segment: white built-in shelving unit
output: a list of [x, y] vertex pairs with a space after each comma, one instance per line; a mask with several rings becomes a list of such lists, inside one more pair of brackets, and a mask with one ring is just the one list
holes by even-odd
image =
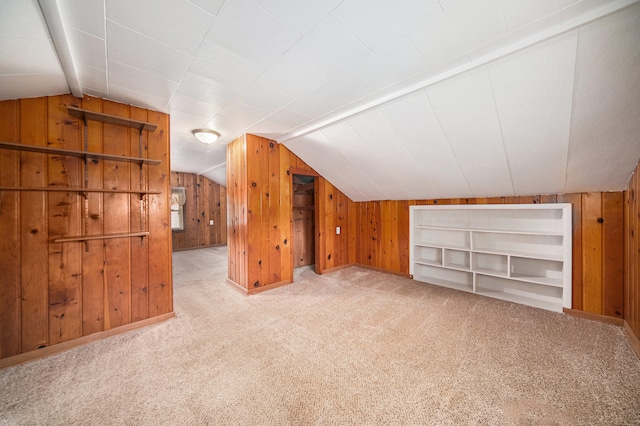
[[572, 249], [571, 204], [510, 204], [506, 205], [427, 205], [411, 206], [410, 272], [415, 280], [558, 312], [571, 307], [571, 271]]

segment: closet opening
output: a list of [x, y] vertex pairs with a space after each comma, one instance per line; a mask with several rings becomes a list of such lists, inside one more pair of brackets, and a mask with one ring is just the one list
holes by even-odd
[[315, 239], [316, 231], [315, 233], [316, 183], [316, 178], [313, 176], [298, 174], [293, 174], [292, 181], [293, 190], [292, 205], [293, 235], [293, 268], [299, 268], [305, 266], [315, 266], [315, 254], [316, 244]]

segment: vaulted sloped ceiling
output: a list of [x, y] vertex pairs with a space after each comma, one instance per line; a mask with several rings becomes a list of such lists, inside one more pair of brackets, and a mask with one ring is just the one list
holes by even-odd
[[[3, 0], [0, 4], [0, 100], [64, 93], [88, 94], [170, 113], [172, 170], [202, 174], [215, 181], [225, 184], [225, 144], [245, 131], [269, 137], [283, 143], [354, 200], [503, 196], [624, 189], [640, 154], [640, 7], [638, 0], [243, 0]], [[196, 141], [190, 130], [206, 126], [222, 133], [218, 144], [206, 146]]]

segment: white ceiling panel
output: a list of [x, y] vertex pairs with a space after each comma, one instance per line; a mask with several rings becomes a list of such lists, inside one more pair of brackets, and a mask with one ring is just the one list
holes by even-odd
[[17, 39], [9, 39], [1, 40], [0, 45], [0, 57], [12, 59], [0, 62], [0, 74], [20, 74], [21, 72], [27, 74], [51, 74], [62, 73], [62, 69], [60, 65], [51, 41], [47, 39], [28, 39], [21, 38]]
[[223, 107], [188, 96], [176, 92], [171, 100], [170, 109], [171, 116], [179, 112], [186, 113], [182, 119], [189, 120], [188, 116], [202, 117], [206, 117], [210, 118], [219, 112], [222, 111]]
[[566, 170], [572, 102], [574, 71], [574, 62], [578, 34], [574, 32], [532, 47], [489, 65], [489, 71], [511, 174], [516, 195], [562, 193], [565, 189]]
[[238, 99], [241, 94], [239, 90], [221, 83], [187, 71], [176, 93], [183, 95], [209, 103], [216, 105], [228, 105]]
[[109, 97], [118, 98], [119, 102], [154, 110], [160, 110], [164, 109], [168, 101], [166, 97], [143, 93], [130, 88], [131, 87], [123, 87], [110, 83], [109, 88]]
[[[310, 158], [314, 165], [307, 163], [317, 172], [322, 176], [328, 175], [332, 176], [331, 184], [337, 187], [345, 187], [349, 188], [349, 194], [345, 193], [351, 200], [365, 200], [375, 193], [372, 190], [372, 182], [368, 179], [366, 175], [356, 168], [326, 137], [322, 132], [318, 131], [303, 136], [294, 142], [285, 144], [289, 149], [301, 158]], [[321, 156], [315, 155], [319, 150], [327, 154]]]
[[281, 92], [272, 89], [262, 84], [254, 83], [244, 89], [242, 94], [239, 98], [238, 101], [266, 111], [276, 111], [279, 109], [292, 102], [294, 98]]
[[632, 171], [640, 155], [640, 79], [640, 5], [635, 5], [627, 12], [619, 12], [604, 20], [597, 21], [580, 29], [576, 66], [576, 76], [573, 113], [571, 121], [572, 130], [570, 139], [566, 189], [569, 192], [607, 190], [619, 190], [627, 185]]
[[511, 179], [492, 91], [487, 71], [484, 67], [464, 74], [426, 89], [427, 93], [435, 112], [470, 187], [472, 196], [479, 197], [515, 195]]
[[[396, 43], [391, 47], [382, 47], [376, 50], [374, 54], [361, 60], [352, 67], [353, 71], [357, 73], [373, 87], [385, 87], [403, 80], [431, 68], [431, 66], [408, 39], [404, 38]], [[395, 66], [388, 66], [391, 62]]]
[[188, 0], [192, 3], [200, 7], [213, 15], [217, 15], [221, 6], [225, 0]]
[[287, 58], [282, 58], [270, 67], [256, 80], [256, 84], [262, 85], [271, 89], [285, 94], [293, 98], [297, 98], [327, 82], [327, 79], [323, 77], [312, 69], [305, 67]]
[[227, 164], [224, 163], [208, 168], [203, 171], [201, 169], [200, 173], [204, 176], [211, 180], [220, 184], [221, 185], [226, 187], [226, 165]]
[[61, 15], [65, 24], [70, 27], [105, 40], [105, 0], [58, 0], [60, 7]]
[[325, 0], [321, 1], [313, 0], [252, 0], [257, 4], [300, 34], [304, 35], [317, 25], [321, 20], [344, 0]]
[[0, 2], [0, 39], [49, 39], [49, 33], [41, 12], [37, 2], [32, 0], [28, 1], [22, 0], [4, 0]]
[[431, 19], [442, 16], [442, 10], [438, 0], [405, 0], [397, 2], [393, 2], [386, 0], [345, 0], [330, 14], [352, 34], [373, 52], [377, 52], [379, 49], [388, 50], [395, 45], [395, 41]]
[[349, 71], [358, 61], [372, 55], [371, 51], [351, 34], [332, 17], [328, 16], [287, 52], [286, 57], [313, 70], [327, 78], [331, 78]]
[[82, 84], [83, 92], [89, 94], [91, 90], [98, 91], [106, 95], [108, 92], [107, 75], [105, 70], [99, 70], [82, 64], [78, 64], [77, 69], [78, 76]]
[[458, 164], [455, 156], [439, 123], [425, 92], [422, 90], [388, 103], [382, 107], [382, 111], [418, 165], [419, 175], [413, 187], [417, 194], [413, 197], [428, 199], [439, 198], [462, 197], [470, 193], [469, 186]]
[[[322, 129], [322, 132], [343, 155], [348, 158], [355, 168], [366, 175], [372, 183], [371, 194], [385, 194], [389, 193], [389, 188], [393, 187], [404, 191], [400, 182], [397, 182], [391, 173], [387, 163], [387, 159], [381, 157], [370, 141], [363, 139], [349, 121], [345, 121], [331, 125]], [[351, 194], [356, 193], [356, 189], [351, 187], [346, 181], [344, 186], [338, 186], [347, 194]], [[358, 126], [366, 126], [366, 118], [358, 120], [355, 124]], [[386, 197], [376, 197], [370, 199], [383, 199]]]
[[445, 12], [439, 16], [430, 17], [419, 27], [410, 33], [409, 37], [416, 47], [432, 65], [443, 63], [469, 51], [506, 33], [507, 30], [499, 0], [466, 1], [448, 0], [439, 0]]
[[107, 22], [107, 28], [108, 38], [107, 42], [108, 60], [117, 62], [178, 82], [182, 79], [191, 61], [191, 56], [166, 45], [115, 23]]
[[201, 8], [186, 0], [106, 0], [106, 13], [107, 19], [166, 45], [170, 46], [188, 55], [193, 55], [200, 45], [202, 40], [214, 20], [214, 15], [204, 12]]
[[241, 90], [248, 86], [264, 71], [263, 67], [216, 44], [208, 40], [204, 40], [197, 53], [193, 59], [189, 67], [191, 72], [222, 83]]
[[0, 100], [26, 98], [67, 93], [69, 90], [65, 76], [61, 73], [57, 74], [24, 74], [0, 75]]
[[112, 73], [109, 78], [110, 84], [136, 91], [139, 93], [153, 96], [158, 98], [163, 99], [163, 109], [168, 103], [171, 97], [178, 85], [178, 83], [166, 79], [116, 62], [109, 61], [109, 69]]
[[520, 0], [501, 0], [502, 8], [507, 26], [510, 31], [519, 28], [555, 13], [559, 13], [563, 8], [579, 2], [582, 0], [540, 0], [533, 2], [523, 2]]
[[73, 51], [82, 56], [83, 60], [80, 64], [104, 71], [107, 69], [106, 63], [107, 61], [105, 40], [94, 36], [82, 31], [71, 29], [67, 34], [72, 51]]
[[272, 15], [254, 3], [248, 0], [225, 1], [218, 14], [214, 24], [206, 38], [246, 58], [263, 66], [267, 66], [272, 64], [299, 40], [300, 34], [294, 31]]

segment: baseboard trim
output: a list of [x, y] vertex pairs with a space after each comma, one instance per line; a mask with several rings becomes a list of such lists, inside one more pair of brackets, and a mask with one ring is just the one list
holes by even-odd
[[618, 326], [623, 326], [624, 319], [620, 318], [616, 318], [598, 314], [590, 313], [578, 310], [563, 308], [563, 312], [568, 315], [590, 320], [602, 322]]
[[334, 272], [344, 269], [354, 266], [356, 265], [354, 264], [349, 264], [345, 265], [337, 266], [335, 267], [326, 269], [319, 272], [317, 273], [321, 275]]
[[231, 279], [227, 278], [226, 282], [233, 288], [238, 291], [244, 295], [251, 295], [274, 289], [280, 287], [291, 284], [293, 281], [283, 281], [267, 285], [254, 288], [250, 290], [245, 288]]
[[627, 321], [625, 319], [624, 323], [624, 327], [625, 333], [630, 344], [639, 359], [640, 359], [640, 339], [636, 335]]
[[175, 317], [175, 313], [173, 311], [169, 313], [142, 320], [129, 324], [85, 336], [69, 341], [48, 346], [43, 348], [20, 354], [0, 360], [0, 369], [2, 369], [63, 352], [76, 347], [141, 328], [168, 320]]
[[280, 287], [282, 287], [288, 285], [292, 283], [292, 281], [288, 280], [290, 281], [284, 280], [286, 281], [281, 281], [276, 283], [270, 284], [263, 286], [257, 287], [250, 290], [249, 290], [248, 294], [251, 295], [260, 293]]
[[226, 281], [227, 284], [237, 291], [244, 295], [248, 295], [249, 294], [246, 288], [245, 288], [236, 282], [229, 278], [227, 278]]
[[412, 278], [411, 274], [394, 271], [392, 271], [385, 269], [372, 266], [358, 263], [354, 264], [350, 266], [355, 266], [363, 268], [385, 273], [403, 277], [406, 278]]

